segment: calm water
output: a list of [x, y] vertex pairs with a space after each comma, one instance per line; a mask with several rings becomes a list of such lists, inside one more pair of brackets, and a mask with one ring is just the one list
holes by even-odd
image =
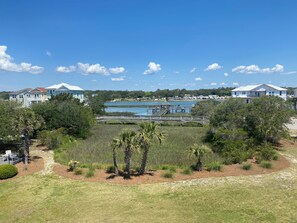
[[[106, 102], [105, 104], [106, 108], [106, 112], [132, 112], [136, 114], [137, 115], [152, 115], [152, 112], [149, 106], [157, 105], [168, 104], [175, 106], [180, 106], [186, 109], [186, 113], [189, 113], [191, 109], [197, 102], [198, 101], [180, 101], [160, 102], [155, 102], [151, 101], [147, 102], [134, 102], [136, 101], [130, 102], [125, 102], [119, 101], [121, 102]], [[135, 107], [125, 107], [126, 106], [137, 106]], [[120, 106], [118, 107], [108, 107], [110, 106]], [[122, 106], [124, 107], [120, 107], [121, 106]], [[139, 106], [141, 107], [136, 107]]]

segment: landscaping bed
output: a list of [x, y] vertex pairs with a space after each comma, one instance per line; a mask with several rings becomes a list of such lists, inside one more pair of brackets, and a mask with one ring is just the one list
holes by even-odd
[[278, 171], [286, 168], [290, 166], [290, 162], [282, 156], [280, 155], [278, 161], [271, 161], [272, 165], [272, 169], [267, 169], [260, 167], [260, 165], [255, 163], [255, 160], [249, 160], [245, 163], [251, 163], [251, 170], [246, 170], [242, 169], [242, 164], [236, 164], [223, 166], [222, 171], [208, 171], [204, 170], [200, 172], [194, 171], [189, 175], [182, 174], [182, 169], [177, 169], [172, 178], [165, 178], [162, 176], [166, 171], [164, 170], [150, 171], [153, 175], [146, 174], [142, 176], [132, 176], [131, 180], [126, 180], [122, 177], [118, 176], [112, 179], [107, 179], [111, 174], [107, 173], [102, 169], [96, 169], [93, 177], [86, 178], [85, 175], [88, 169], [86, 168], [81, 168], [83, 171], [82, 175], [76, 175], [72, 172], [67, 171], [68, 166], [59, 164], [54, 165], [54, 172], [58, 175], [67, 178], [78, 180], [94, 182], [101, 182], [119, 184], [129, 185], [142, 184], [147, 184], [179, 181], [195, 179], [203, 178], [232, 176], [251, 175], [265, 174]]

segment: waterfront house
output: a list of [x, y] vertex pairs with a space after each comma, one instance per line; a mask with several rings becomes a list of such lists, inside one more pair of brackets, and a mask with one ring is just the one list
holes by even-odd
[[9, 94], [9, 99], [10, 101], [14, 101], [19, 103], [22, 104], [23, 107], [30, 107], [32, 104], [39, 103], [43, 102], [47, 100], [46, 91], [46, 89], [44, 88], [38, 87], [34, 89], [30, 88], [26, 88], [18, 91], [13, 92]]
[[257, 85], [251, 85], [243, 86], [236, 88], [232, 90], [232, 97], [237, 98], [243, 98], [247, 100], [248, 103], [252, 98], [254, 98], [264, 96], [277, 96], [283, 98], [285, 101], [287, 97], [287, 89], [279, 87], [274, 85], [268, 84], [259, 84]]
[[84, 90], [81, 88], [77, 86], [75, 86], [65, 83], [62, 83], [54, 85], [47, 87], [46, 86], [47, 93], [47, 97], [50, 98], [51, 96], [55, 96], [59, 94], [69, 94], [76, 98], [80, 100], [80, 102], [84, 101]]

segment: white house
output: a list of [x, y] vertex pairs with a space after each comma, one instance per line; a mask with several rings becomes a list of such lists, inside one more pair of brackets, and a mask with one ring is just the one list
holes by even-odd
[[29, 107], [33, 104], [37, 103], [41, 103], [47, 101], [51, 96], [61, 94], [63, 93], [70, 94], [75, 98], [79, 99], [81, 102], [84, 101], [84, 90], [81, 88], [77, 86], [73, 86], [65, 83], [60, 83], [62, 84], [53, 85], [46, 88], [38, 87], [34, 89], [30, 88], [23, 89], [9, 94], [9, 99], [10, 101], [14, 101], [22, 104], [23, 107]]
[[38, 87], [34, 89], [29, 88], [23, 89], [9, 94], [9, 99], [10, 101], [14, 101], [22, 104], [23, 107], [30, 107], [32, 104], [39, 103], [43, 102], [47, 100], [46, 89], [39, 87]]
[[260, 84], [258, 85], [251, 85], [243, 86], [236, 88], [233, 90], [232, 91], [232, 97], [237, 98], [246, 98], [248, 103], [252, 98], [258, 97], [265, 96], [277, 96], [283, 98], [285, 101], [287, 97], [287, 89], [279, 87], [274, 85], [268, 84]]
[[70, 85], [66, 83], [62, 83], [54, 85], [47, 87], [46, 87], [48, 99], [49, 98], [52, 96], [55, 96], [59, 94], [70, 94], [75, 98], [79, 99], [81, 102], [84, 101], [84, 90], [81, 88], [77, 86]]

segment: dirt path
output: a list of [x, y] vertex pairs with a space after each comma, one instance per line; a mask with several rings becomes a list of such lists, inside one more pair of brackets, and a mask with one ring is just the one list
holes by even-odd
[[54, 164], [55, 164], [53, 151], [49, 150], [46, 150], [45, 147], [37, 147], [35, 142], [32, 147], [31, 154], [31, 155], [36, 156], [42, 157], [44, 162], [44, 166], [43, 170], [38, 173], [39, 174], [44, 176], [45, 175], [49, 175], [54, 173], [53, 170], [53, 168]]

